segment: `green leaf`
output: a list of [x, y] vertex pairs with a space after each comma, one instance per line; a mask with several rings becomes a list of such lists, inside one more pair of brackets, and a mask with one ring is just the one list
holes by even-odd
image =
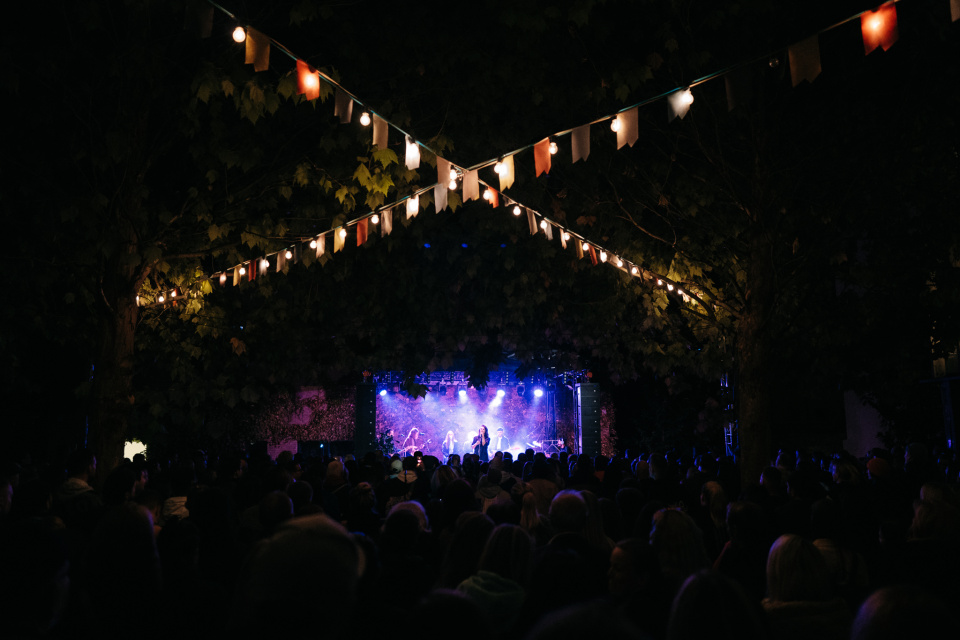
[[386, 148], [388, 149], [377, 149], [373, 151], [373, 158], [385, 168], [389, 167], [392, 164], [398, 164], [398, 156], [392, 149]]

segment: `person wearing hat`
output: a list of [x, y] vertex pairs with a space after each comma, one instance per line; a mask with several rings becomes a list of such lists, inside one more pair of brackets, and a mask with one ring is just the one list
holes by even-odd
[[493, 452], [508, 450], [509, 446], [509, 440], [504, 435], [504, 430], [502, 426], [497, 428], [495, 436], [493, 439]]

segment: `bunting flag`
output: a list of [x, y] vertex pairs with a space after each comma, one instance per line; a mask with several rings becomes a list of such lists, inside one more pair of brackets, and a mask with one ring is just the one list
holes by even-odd
[[724, 77], [725, 89], [728, 107], [728, 113], [740, 105], [745, 104], [751, 101], [754, 93], [753, 80], [753, 68], [744, 67], [734, 69]]
[[561, 245], [564, 250], [568, 249], [567, 248], [567, 244], [568, 234], [565, 232], [561, 232], [560, 237]]
[[792, 86], [796, 87], [801, 82], [805, 80], [811, 84], [821, 73], [821, 63], [819, 47], [819, 37], [815, 35], [789, 47], [788, 54]]
[[632, 147], [638, 138], [639, 133], [638, 112], [638, 106], [633, 108], [619, 114], [617, 117], [620, 123], [617, 133], [617, 148], [619, 149], [626, 145]]
[[450, 174], [452, 165], [449, 161], [437, 156], [437, 183], [434, 189], [435, 212], [439, 213], [448, 207], [448, 189], [447, 184], [451, 181]]
[[255, 72], [266, 71], [269, 67], [270, 45], [270, 39], [255, 29], [249, 27], [246, 28], [245, 51], [245, 63], [254, 65]]
[[553, 241], [553, 225], [544, 219], [543, 230], [548, 241]]
[[531, 235], [535, 235], [538, 229], [536, 221], [536, 216], [533, 210], [529, 209], [526, 209], [526, 212], [529, 229]]
[[373, 143], [379, 150], [385, 150], [388, 146], [388, 134], [389, 126], [387, 122], [375, 114], [373, 116]]
[[574, 163], [580, 160], [587, 160], [590, 153], [590, 124], [576, 127], [571, 133], [572, 161]]
[[419, 212], [419, 195], [414, 195], [407, 199], [406, 206], [406, 219], [408, 220], [416, 216]]
[[248, 281], [252, 281], [256, 279], [256, 271], [257, 273], [256, 261], [252, 260], [248, 263], [247, 271]]
[[951, 12], [951, 21], [956, 21], [960, 20], [960, 0], [950, 0]]
[[316, 240], [316, 256], [319, 260], [324, 254], [325, 252], [325, 234], [321, 234]]
[[381, 212], [381, 234], [384, 238], [392, 233], [393, 225], [393, 218], [392, 220], [393, 209], [389, 208]]
[[879, 46], [886, 52], [898, 39], [898, 31], [896, 7], [892, 1], [873, 11], [864, 12], [861, 16], [861, 29], [864, 45], [865, 55], [868, 55]]
[[583, 245], [579, 239], [574, 242], [578, 259], [583, 259], [584, 256]]
[[684, 118], [688, 111], [693, 101], [693, 96], [689, 89], [678, 89], [669, 95], [667, 99], [668, 113], [668, 121], [672, 121], [677, 117]]
[[368, 236], [368, 218], [362, 218], [357, 224], [357, 246], [359, 247], [363, 245], [366, 241]]
[[499, 174], [500, 190], [503, 191], [507, 189], [513, 185], [515, 177], [515, 169], [514, 160], [512, 155], [508, 155], [501, 160], [500, 163], [501, 168]]
[[222, 287], [226, 285], [227, 277], [226, 272], [222, 272], [220, 275], [219, 279], [219, 283]]
[[338, 227], [334, 232], [333, 236], [334, 242], [334, 247], [333, 252], [336, 253], [344, 248], [346, 234], [344, 227]]
[[257, 261], [259, 273], [260, 276], [266, 275], [268, 271], [269, 267], [269, 263], [268, 258], [264, 257]]
[[313, 100], [319, 98], [320, 93], [319, 74], [310, 68], [309, 65], [301, 60], [297, 60], [296, 64], [297, 70], [297, 93], [304, 95], [307, 100]]
[[282, 272], [286, 266], [287, 259], [286, 258], [286, 250], [282, 250], [277, 253], [277, 259], [276, 272]]
[[335, 93], [335, 104], [334, 115], [340, 117], [340, 124], [348, 124], [352, 121], [353, 98], [345, 91], [338, 87]]
[[537, 177], [544, 173], [549, 174], [551, 167], [550, 140], [549, 137], [539, 142], [534, 145], [535, 175]]
[[488, 188], [488, 193], [491, 195], [489, 200], [492, 208], [499, 208], [499, 194], [496, 190], [492, 188]]
[[590, 257], [592, 265], [596, 266], [598, 264], [598, 260], [595, 248], [591, 243], [588, 247]]
[[410, 136], [408, 134], [405, 138], [406, 144], [405, 163], [407, 170], [415, 170], [419, 168], [420, 164], [420, 151], [418, 143]]
[[474, 170], [472, 171], [465, 171], [463, 175], [463, 201], [465, 202], [478, 199], [480, 198], [478, 170]]
[[233, 286], [238, 286], [240, 282], [240, 268], [236, 266], [233, 270], [233, 283], [232, 281]]

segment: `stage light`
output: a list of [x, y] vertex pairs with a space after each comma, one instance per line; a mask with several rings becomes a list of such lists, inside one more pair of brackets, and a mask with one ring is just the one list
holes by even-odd
[[534, 396], [538, 398], [542, 397], [544, 393], [542, 389], [538, 387], [534, 391]]
[[517, 386], [517, 392], [518, 396], [523, 396], [525, 391], [525, 388], [523, 384], [521, 384]]
[[379, 395], [382, 397], [387, 395], [387, 391], [386, 389], [382, 389], [381, 391], [380, 389]]
[[499, 389], [496, 394], [498, 398], [502, 398], [505, 396], [505, 392], [503, 389]]
[[462, 400], [466, 400], [467, 398], [467, 391], [464, 389], [460, 389], [458, 392], [458, 397]]

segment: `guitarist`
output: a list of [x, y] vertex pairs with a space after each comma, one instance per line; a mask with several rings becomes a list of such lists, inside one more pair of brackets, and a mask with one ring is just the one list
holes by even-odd
[[418, 428], [414, 427], [411, 430], [403, 443], [401, 455], [408, 457], [413, 455], [415, 451], [419, 450], [421, 448], [420, 437], [420, 432]]

